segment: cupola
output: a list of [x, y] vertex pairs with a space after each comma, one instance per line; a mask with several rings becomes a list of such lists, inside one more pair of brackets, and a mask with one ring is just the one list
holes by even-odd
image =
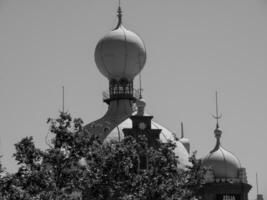
[[210, 170], [208, 174], [209, 174], [209, 182], [217, 181], [221, 181], [226, 182], [224, 181], [234, 182], [239, 181], [246, 182], [246, 177], [244, 173], [245, 173], [243, 168], [242, 168], [239, 160], [234, 154], [222, 147], [221, 142], [222, 131], [219, 126], [219, 120], [221, 117], [218, 113], [218, 108], [217, 91], [216, 94], [216, 116], [212, 116], [217, 120], [215, 131], [214, 129], [214, 134], [216, 139], [216, 143], [214, 148], [210, 152], [203, 160], [202, 158], [202, 165]]
[[214, 148], [202, 161], [202, 165], [206, 167], [211, 168], [212, 171], [215, 179], [226, 180], [234, 181], [235, 180], [239, 178], [239, 172], [241, 168], [241, 166], [240, 162], [236, 156], [222, 147], [221, 144], [220, 140], [222, 132], [219, 128], [217, 126], [214, 132], [216, 139], [216, 144]]
[[200, 191], [202, 199], [209, 200], [226, 200], [230, 199], [237, 200], [248, 200], [248, 193], [252, 187], [247, 182], [246, 169], [242, 167], [238, 158], [234, 154], [222, 147], [221, 142], [222, 131], [219, 126], [219, 120], [222, 116], [218, 114], [218, 104], [217, 91], [216, 93], [216, 116], [213, 117], [217, 120], [216, 127], [214, 133], [216, 140], [215, 146], [206, 157], [203, 158], [201, 163], [203, 168], [204, 166], [207, 171], [206, 171], [204, 184]]
[[98, 43], [95, 49], [95, 61], [97, 66], [99, 70], [108, 80], [125, 81], [132, 81], [135, 76], [142, 70], [145, 64], [146, 60], [146, 52], [144, 43], [140, 37], [135, 33], [131, 31], [126, 29], [122, 24], [122, 12], [120, 6], [118, 9], [118, 23], [114, 30], [105, 35]]

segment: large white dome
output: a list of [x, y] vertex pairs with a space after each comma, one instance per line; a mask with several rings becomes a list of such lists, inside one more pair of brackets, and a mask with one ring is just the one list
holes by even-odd
[[[153, 121], [152, 120], [151, 128], [154, 129], [160, 129], [162, 130], [160, 134], [160, 141], [162, 142], [166, 142], [169, 140], [175, 143], [176, 145], [174, 152], [178, 158], [180, 165], [184, 166], [189, 165], [188, 159], [189, 157], [189, 155], [186, 149], [183, 144], [179, 141], [175, 139], [174, 133], [173, 133], [166, 128], [159, 124]], [[128, 118], [121, 123], [108, 134], [104, 141], [116, 140], [120, 140], [124, 138], [123, 129], [126, 128], [132, 128], [132, 122], [130, 118]]]
[[[84, 127], [84, 131], [89, 135], [97, 135], [101, 141], [120, 140], [124, 138], [123, 129], [126, 128], [132, 128], [132, 122], [130, 118], [131, 116], [137, 113], [132, 111], [132, 106], [129, 100], [120, 100], [119, 102], [115, 101], [110, 102], [109, 108], [104, 116], [97, 120], [88, 124]], [[161, 129], [160, 138], [161, 142], [166, 142], [170, 140], [176, 143], [175, 153], [178, 157], [179, 162], [181, 167], [183, 167], [186, 165], [190, 165], [189, 160], [189, 154], [183, 144], [178, 140], [176, 138], [173, 132], [169, 131], [168, 129], [161, 125], [153, 121], [152, 120], [151, 129]]]
[[[124, 138], [123, 129], [126, 128], [132, 128], [132, 122], [129, 116], [121, 122], [117, 124], [114, 120], [104, 117], [100, 119], [85, 126], [85, 129], [87, 133], [92, 135], [94, 134], [99, 135], [101, 139], [105, 142], [112, 140], [121, 140]], [[162, 130], [160, 134], [160, 139], [162, 142], [166, 142], [170, 140], [176, 144], [176, 147], [174, 151], [176, 155], [177, 157], [178, 155], [179, 164], [181, 167], [185, 167], [186, 165], [190, 165], [189, 160], [189, 154], [183, 144], [178, 140], [176, 140], [174, 134], [170, 131], [161, 125], [153, 121], [152, 122], [152, 129], [160, 129]], [[110, 127], [114, 127], [111, 130]], [[108, 124], [109, 126], [106, 125]]]
[[95, 52], [95, 61], [98, 68], [101, 73], [110, 80], [114, 79], [117, 80], [126, 79], [130, 81], [142, 70], [145, 64], [146, 58], [146, 52], [144, 43], [138, 35], [133, 32], [126, 29], [123, 25], [119, 25], [118, 27], [109, 33], [103, 38], [99, 41], [96, 47]]

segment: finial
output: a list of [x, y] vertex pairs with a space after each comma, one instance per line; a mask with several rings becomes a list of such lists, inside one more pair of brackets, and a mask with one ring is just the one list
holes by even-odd
[[141, 64], [141, 57], [140, 53], [138, 57], [139, 59], [138, 58], [139, 64], [139, 99], [142, 99], [142, 90], [143, 92], [142, 83], [141, 68], [142, 65]]
[[136, 101], [137, 111], [137, 116], [143, 116], [144, 115], [144, 111], [145, 109], [146, 103], [144, 99], [139, 99]]
[[142, 99], [142, 89], [143, 91], [142, 87], [142, 83], [141, 70], [139, 73], [139, 99]]
[[65, 110], [64, 112], [65, 104], [64, 106], [65, 102], [65, 98], [64, 89], [64, 85], [62, 88], [62, 111], [64, 114]]
[[181, 122], [181, 138], [184, 138], [184, 131], [183, 126], [183, 122]]
[[256, 172], [256, 185], [257, 193], [257, 197], [259, 195], [258, 182], [258, 174]]
[[119, 0], [118, 5], [117, 15], [118, 17], [118, 22], [116, 28], [114, 30], [118, 29], [122, 23], [122, 12], [121, 5], [121, 1]]
[[219, 115], [218, 104], [218, 93], [217, 90], [215, 95], [216, 97], [216, 116], [213, 115], [213, 118], [216, 119], [216, 129], [220, 128], [219, 127], [219, 119], [221, 119], [222, 115]]
[[216, 140], [216, 145], [212, 151], [211, 152], [211, 153], [217, 151], [219, 149], [220, 145], [221, 145], [220, 140], [222, 133], [222, 132], [219, 128], [219, 120], [222, 116], [223, 115], [219, 114], [218, 103], [218, 94], [216, 90], [216, 113], [215, 117], [213, 114], [213, 118], [216, 119], [216, 129], [214, 131], [215, 136], [217, 141]]

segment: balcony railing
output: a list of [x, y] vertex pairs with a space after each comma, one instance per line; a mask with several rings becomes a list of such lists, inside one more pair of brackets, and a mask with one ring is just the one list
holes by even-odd
[[140, 90], [138, 89], [133, 89], [133, 94], [126, 92], [113, 93], [111, 96], [109, 91], [103, 91], [102, 93], [102, 97], [104, 102], [108, 103], [111, 101], [109, 100], [118, 99], [138, 99], [140, 96]]

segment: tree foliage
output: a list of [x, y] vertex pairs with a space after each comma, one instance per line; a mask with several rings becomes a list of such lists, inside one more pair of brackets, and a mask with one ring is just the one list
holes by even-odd
[[[9, 200], [59, 200], [68, 199], [76, 200], [80, 199], [101, 200], [109, 199], [124, 200], [155, 200], [192, 199], [197, 197], [197, 191], [202, 185], [204, 173], [194, 154], [191, 158], [192, 165], [185, 169], [181, 169], [177, 167], [178, 160], [173, 152], [175, 145], [171, 142], [159, 144], [159, 148], [155, 149], [147, 145], [146, 138], [142, 138], [137, 141], [134, 138], [128, 137], [121, 141], [112, 141], [105, 143], [101, 143], [97, 137], [90, 137], [83, 132], [83, 123], [81, 119], [72, 119], [70, 115], [62, 112], [59, 118], [55, 119], [47, 119], [50, 126], [50, 131], [54, 136], [51, 145], [44, 151], [37, 148], [34, 143], [32, 137], [25, 137], [15, 145], [16, 151], [14, 157], [19, 166], [18, 171], [12, 174], [5, 172], [0, 164], [0, 199]], [[147, 164], [145, 169], [140, 169], [140, 155], [147, 155]]]

